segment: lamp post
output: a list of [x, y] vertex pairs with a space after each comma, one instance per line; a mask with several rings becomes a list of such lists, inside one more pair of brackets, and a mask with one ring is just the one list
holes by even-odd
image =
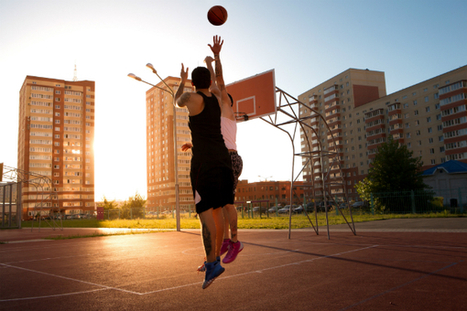
[[171, 87], [160, 77], [155, 69], [152, 64], [148, 63], [146, 66], [152, 70], [164, 84], [167, 88], [167, 89], [157, 86], [143, 80], [139, 77], [131, 73], [127, 75], [129, 77], [152, 86], [156, 88], [164, 91], [168, 91], [172, 97], [173, 109], [173, 127], [174, 149], [174, 166], [175, 188], [176, 212], [176, 221], [177, 231], [181, 231], [180, 224], [180, 217], [179, 194], [178, 169], [178, 159], [177, 136], [177, 132], [176, 107], [174, 93]]

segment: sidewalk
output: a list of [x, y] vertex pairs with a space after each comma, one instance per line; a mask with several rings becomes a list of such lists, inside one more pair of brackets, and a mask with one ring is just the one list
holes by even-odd
[[[431, 218], [409, 219], [394, 219], [355, 223], [356, 233], [363, 232], [438, 232], [467, 233], [467, 217], [457, 217], [453, 218]], [[146, 229], [105, 228], [72, 228], [54, 229], [45, 227], [32, 229], [28, 228], [18, 229], [0, 230], [0, 242], [14, 243], [27, 242], [48, 241], [44, 238], [57, 237], [68, 237], [124, 233], [157, 231], [157, 229], [150, 230]], [[331, 225], [330, 232], [351, 232], [347, 224]], [[326, 226], [320, 226], [319, 229], [322, 232], [327, 230]], [[314, 230], [310, 228], [306, 229], [292, 229], [295, 230]], [[185, 232], [190, 230], [181, 230]], [[239, 229], [243, 231], [247, 229]]]

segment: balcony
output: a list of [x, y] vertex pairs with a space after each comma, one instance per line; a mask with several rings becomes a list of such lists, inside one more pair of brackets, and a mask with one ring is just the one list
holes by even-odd
[[328, 88], [324, 89], [324, 95], [326, 95], [334, 91], [338, 91], [338, 85], [334, 85]]
[[377, 116], [384, 116], [384, 109], [380, 108], [382, 109], [377, 109], [372, 111], [366, 112], [364, 115], [365, 120], [367, 120]]

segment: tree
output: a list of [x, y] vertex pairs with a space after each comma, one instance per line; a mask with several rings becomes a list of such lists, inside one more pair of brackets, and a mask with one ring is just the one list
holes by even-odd
[[358, 183], [355, 187], [361, 198], [365, 200], [369, 200], [372, 193], [376, 209], [381, 211], [385, 211], [397, 209], [404, 211], [410, 210], [413, 205], [414, 197], [415, 192], [419, 201], [426, 202], [432, 198], [432, 192], [426, 191], [429, 187], [423, 182], [422, 171], [423, 162], [420, 157], [413, 157], [413, 152], [409, 150], [406, 145], [402, 145], [390, 137], [389, 140], [378, 147], [376, 155], [371, 165], [368, 176], [362, 181]]
[[121, 209], [122, 211], [121, 215], [119, 216], [122, 218], [144, 218], [145, 216], [144, 208], [146, 203], [146, 201], [137, 191], [134, 197], [130, 197], [128, 201], [125, 201]]
[[369, 172], [368, 178], [372, 181], [370, 187], [372, 192], [407, 191], [411, 190], [416, 191], [427, 189], [429, 187], [423, 182], [422, 173], [422, 169], [423, 163], [420, 157], [413, 157], [413, 152], [408, 150], [407, 145], [401, 145], [398, 141], [394, 140], [390, 137], [388, 141], [379, 146], [375, 157]]
[[103, 204], [104, 210], [114, 209], [117, 208], [117, 203], [116, 205], [115, 200], [111, 201], [108, 201], [104, 195], [103, 201], [104, 205]]

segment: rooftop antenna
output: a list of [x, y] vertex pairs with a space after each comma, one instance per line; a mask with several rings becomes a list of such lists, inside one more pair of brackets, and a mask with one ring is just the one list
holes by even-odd
[[77, 81], [77, 71], [76, 64], [75, 62], [74, 68], [74, 72], [73, 81]]

